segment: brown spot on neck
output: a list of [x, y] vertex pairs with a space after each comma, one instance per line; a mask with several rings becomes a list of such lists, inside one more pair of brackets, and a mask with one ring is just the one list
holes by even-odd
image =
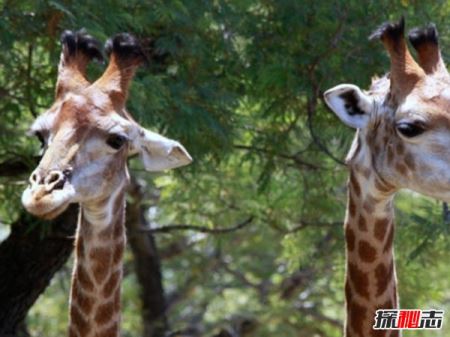
[[388, 266], [387, 267], [384, 263], [380, 263], [375, 269], [376, 289], [376, 296], [381, 296], [388, 288], [389, 283], [392, 281], [394, 273], [394, 263], [392, 260]]
[[373, 213], [375, 211], [375, 207], [376, 201], [371, 195], [367, 195], [364, 201], [363, 206], [364, 211], [369, 215]]
[[95, 322], [99, 325], [104, 325], [108, 323], [113, 319], [114, 319], [115, 311], [114, 302], [115, 301], [111, 300], [109, 301], [104, 303], [99, 306], [98, 307], [96, 311], [95, 318]]
[[353, 164], [352, 167], [352, 171], [356, 174], [361, 176], [366, 180], [370, 179], [371, 175], [371, 169], [368, 167], [364, 165], [358, 164]]
[[387, 232], [391, 224], [391, 220], [387, 218], [381, 218], [383, 219], [378, 219], [375, 221], [374, 228], [374, 235], [379, 241], [383, 242]]
[[369, 299], [369, 281], [367, 273], [363, 272], [357, 265], [349, 261], [348, 266], [348, 277], [354, 290], [355, 290], [357, 294], [366, 299]]
[[361, 196], [361, 188], [359, 183], [357, 179], [353, 170], [351, 170], [350, 175], [349, 186], [353, 191], [355, 193], [355, 197], [357, 197], [357, 198]]
[[95, 280], [97, 284], [101, 284], [109, 274], [111, 270], [112, 256], [112, 252], [111, 248], [107, 246], [108, 247], [97, 247], [92, 249], [90, 253], [91, 263], [93, 263], [93, 275]]
[[377, 257], [377, 252], [376, 248], [371, 245], [368, 241], [364, 240], [360, 240], [358, 246], [358, 253], [360, 258], [362, 262], [370, 263], [374, 262]]
[[78, 280], [77, 286], [78, 285], [82, 288], [87, 291], [92, 291], [94, 288], [94, 284], [91, 278], [82, 264], [80, 264], [76, 266], [74, 277]]
[[355, 335], [348, 335], [350, 336], [357, 336], [364, 337], [364, 322], [367, 318], [366, 317], [368, 314], [367, 309], [360, 305], [354, 301], [347, 304], [347, 316], [348, 324], [355, 333]]
[[109, 327], [107, 327], [102, 330], [101, 329], [99, 333], [97, 333], [96, 337], [118, 337], [119, 335], [119, 330], [118, 323], [116, 322]]
[[359, 215], [358, 224], [358, 228], [361, 232], [362, 231], [366, 232], [367, 230], [367, 222], [365, 218], [362, 214]]
[[345, 236], [347, 245], [347, 249], [351, 252], [354, 250], [355, 244], [355, 235], [354, 231], [350, 228], [348, 224], [346, 224], [345, 227]]
[[110, 276], [108, 280], [105, 284], [102, 291], [102, 296], [105, 298], [109, 298], [118, 287], [119, 285], [120, 279], [121, 281], [122, 271], [118, 270], [113, 273]]
[[71, 327], [72, 325], [75, 329], [73, 330], [78, 331], [78, 332], [80, 336], [86, 336], [91, 330], [91, 328], [88, 321], [76, 305], [74, 307], [74, 304], [71, 308], [70, 313]]
[[349, 190], [348, 195], [348, 208], [349, 216], [352, 218], [354, 218], [356, 214], [356, 204], [354, 199], [354, 195], [353, 197], [352, 194]]
[[353, 297], [353, 295], [350, 283], [348, 279], [345, 282], [345, 291], [346, 299], [347, 303], [350, 303], [352, 301]]
[[94, 297], [88, 292], [85, 291], [80, 288], [76, 290], [74, 289], [75, 293], [76, 292], [72, 298], [72, 299], [79, 308], [85, 315], [89, 315], [92, 311], [93, 306], [95, 301]]

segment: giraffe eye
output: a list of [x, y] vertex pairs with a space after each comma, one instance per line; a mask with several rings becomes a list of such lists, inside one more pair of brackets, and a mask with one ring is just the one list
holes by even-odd
[[396, 127], [399, 133], [403, 136], [408, 138], [412, 138], [417, 136], [423, 133], [425, 130], [423, 123], [422, 123], [401, 122], [396, 125]]
[[127, 142], [127, 138], [125, 136], [117, 134], [113, 134], [109, 135], [106, 141], [107, 145], [116, 150], [118, 150]]

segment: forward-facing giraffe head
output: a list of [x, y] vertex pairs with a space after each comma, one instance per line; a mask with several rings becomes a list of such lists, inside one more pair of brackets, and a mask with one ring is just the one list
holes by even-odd
[[97, 42], [91, 37], [82, 32], [75, 33], [65, 32], [62, 36], [63, 47], [58, 72], [55, 101], [51, 108], [36, 119], [30, 131], [41, 140], [44, 153], [41, 161], [30, 177], [30, 186], [23, 192], [22, 201], [28, 211], [40, 217], [53, 218], [65, 210], [70, 203], [83, 203], [105, 199], [125, 184], [128, 179], [126, 160], [129, 155], [139, 153], [147, 170], [158, 171], [189, 164], [192, 160], [182, 145], [143, 128], [132, 119], [125, 108], [129, 84], [138, 66], [144, 61], [145, 57], [138, 41], [129, 34], [119, 34], [107, 42], [106, 50], [110, 57], [109, 65], [102, 76], [92, 84], [86, 79], [86, 67], [90, 60], [103, 58]]
[[391, 63], [390, 74], [380, 79], [375, 79], [367, 93], [354, 85], [344, 83], [325, 92], [325, 100], [328, 105], [345, 124], [358, 129], [352, 148], [347, 158], [348, 164], [354, 168], [362, 167], [369, 168], [375, 175], [379, 190], [391, 193], [400, 188], [408, 188], [439, 199], [450, 200], [450, 77], [442, 60], [438, 42], [438, 34], [434, 25], [410, 31], [409, 39], [418, 54], [418, 64], [411, 55], [404, 38], [404, 19], [396, 23], [383, 24], [371, 37], [381, 39], [390, 57]]

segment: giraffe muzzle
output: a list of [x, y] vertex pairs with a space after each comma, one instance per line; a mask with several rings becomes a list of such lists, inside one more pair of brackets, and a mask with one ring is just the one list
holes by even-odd
[[70, 179], [72, 174], [71, 170], [51, 170], [46, 175], [42, 174], [42, 171], [36, 170], [31, 174], [29, 181], [29, 185], [22, 195], [22, 203], [27, 210], [31, 213], [42, 218], [50, 219], [53, 218], [59, 214], [73, 201], [76, 194], [74, 187], [70, 183]]

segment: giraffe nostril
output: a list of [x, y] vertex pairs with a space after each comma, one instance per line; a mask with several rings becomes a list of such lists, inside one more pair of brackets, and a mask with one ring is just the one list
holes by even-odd
[[33, 173], [31, 176], [31, 182], [37, 183], [36, 182], [38, 181], [38, 177], [36, 173]]
[[45, 182], [46, 190], [50, 191], [63, 188], [66, 180], [66, 177], [63, 172], [57, 171], [56, 172], [52, 172], [46, 177]]
[[42, 180], [39, 175], [35, 172], [33, 172], [30, 177], [29, 181], [30, 185], [34, 185], [42, 183]]
[[53, 188], [54, 190], [63, 189], [66, 179], [62, 178], [64, 179], [59, 180], [54, 186]]
[[51, 184], [59, 180], [60, 178], [60, 173], [51, 173], [47, 179], [46, 180], [46, 184]]

